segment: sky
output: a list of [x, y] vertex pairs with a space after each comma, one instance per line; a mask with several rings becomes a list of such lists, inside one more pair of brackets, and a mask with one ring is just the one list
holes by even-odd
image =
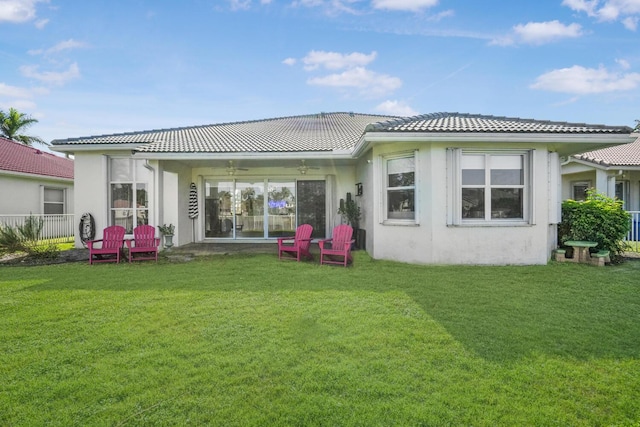
[[0, 0], [0, 109], [15, 108], [40, 121], [26, 133], [50, 140], [93, 135], [262, 119], [327, 112], [348, 112], [408, 116], [438, 112], [455, 112], [596, 124], [635, 126], [640, 116], [640, 0], [167, 0]]

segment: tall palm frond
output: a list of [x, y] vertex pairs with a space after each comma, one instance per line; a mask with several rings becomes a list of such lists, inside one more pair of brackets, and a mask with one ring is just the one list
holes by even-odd
[[50, 145], [39, 137], [22, 134], [22, 132], [34, 124], [38, 122], [38, 120], [18, 111], [14, 108], [10, 108], [7, 114], [0, 109], [0, 135], [28, 146], [32, 146], [33, 143], [39, 143], [45, 145]]

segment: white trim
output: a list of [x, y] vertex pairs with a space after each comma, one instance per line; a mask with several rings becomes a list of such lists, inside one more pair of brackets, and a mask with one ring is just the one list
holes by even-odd
[[[398, 152], [385, 154], [380, 156], [381, 164], [382, 193], [381, 202], [380, 223], [384, 225], [419, 225], [419, 184], [418, 186], [420, 172], [418, 158], [419, 150], [415, 150]], [[387, 209], [389, 189], [388, 184], [388, 177], [387, 166], [389, 161], [400, 159], [408, 159], [413, 158], [414, 168], [414, 182], [412, 186], [400, 187], [400, 189], [413, 189], [414, 196], [413, 214], [413, 218], [404, 219], [396, 218], [389, 218]]]
[[[529, 226], [535, 224], [534, 205], [535, 191], [533, 175], [535, 171], [535, 150], [499, 149], [481, 149], [447, 148], [447, 167], [451, 168], [447, 173], [447, 224], [458, 226]], [[481, 219], [462, 219], [462, 155], [475, 155], [488, 156], [511, 155], [523, 156], [523, 184], [516, 186], [505, 186], [505, 188], [521, 188], [524, 192], [523, 196], [522, 219], [518, 218], [500, 219], [491, 218], [491, 202], [487, 203], [486, 200], [491, 198], [491, 185], [490, 180], [485, 179], [485, 216]], [[485, 174], [490, 174], [490, 168], [485, 163]]]

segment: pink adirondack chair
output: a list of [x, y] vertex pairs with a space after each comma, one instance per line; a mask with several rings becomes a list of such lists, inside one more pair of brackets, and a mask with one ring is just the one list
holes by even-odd
[[[282, 237], [277, 239], [278, 243], [278, 251], [279, 259], [288, 259], [300, 261], [301, 257], [304, 257], [311, 260], [313, 257], [309, 250], [311, 241], [311, 236], [313, 229], [311, 225], [307, 224], [303, 224], [298, 226], [294, 237]], [[283, 258], [283, 254], [291, 255]]]
[[[128, 258], [130, 263], [135, 260], [155, 260], [157, 263], [160, 242], [159, 238], [155, 237], [155, 227], [148, 225], [138, 225], [134, 230], [134, 239], [125, 241], [128, 248]], [[139, 255], [134, 257], [134, 253]]]
[[346, 267], [349, 262], [352, 262], [351, 249], [352, 244], [355, 240], [352, 239], [353, 231], [353, 227], [344, 224], [336, 226], [333, 230], [332, 238], [320, 240], [319, 242], [320, 250], [320, 264], [333, 264], [342, 265]]
[[[124, 244], [124, 236], [126, 231], [124, 227], [116, 225], [107, 227], [103, 231], [103, 238], [96, 240], [89, 240], [87, 243], [89, 250], [89, 261], [90, 265], [97, 262], [114, 262], [119, 263], [122, 249]], [[115, 255], [115, 257], [110, 256]]]

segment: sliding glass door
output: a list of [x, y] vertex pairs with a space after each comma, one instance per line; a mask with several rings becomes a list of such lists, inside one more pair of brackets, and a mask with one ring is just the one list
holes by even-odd
[[205, 237], [237, 239], [248, 238], [273, 238], [294, 235], [297, 224], [308, 223], [314, 226], [314, 238], [324, 237], [326, 220], [325, 205], [325, 181], [247, 180], [220, 180], [206, 179], [205, 184], [205, 212], [204, 217]]

